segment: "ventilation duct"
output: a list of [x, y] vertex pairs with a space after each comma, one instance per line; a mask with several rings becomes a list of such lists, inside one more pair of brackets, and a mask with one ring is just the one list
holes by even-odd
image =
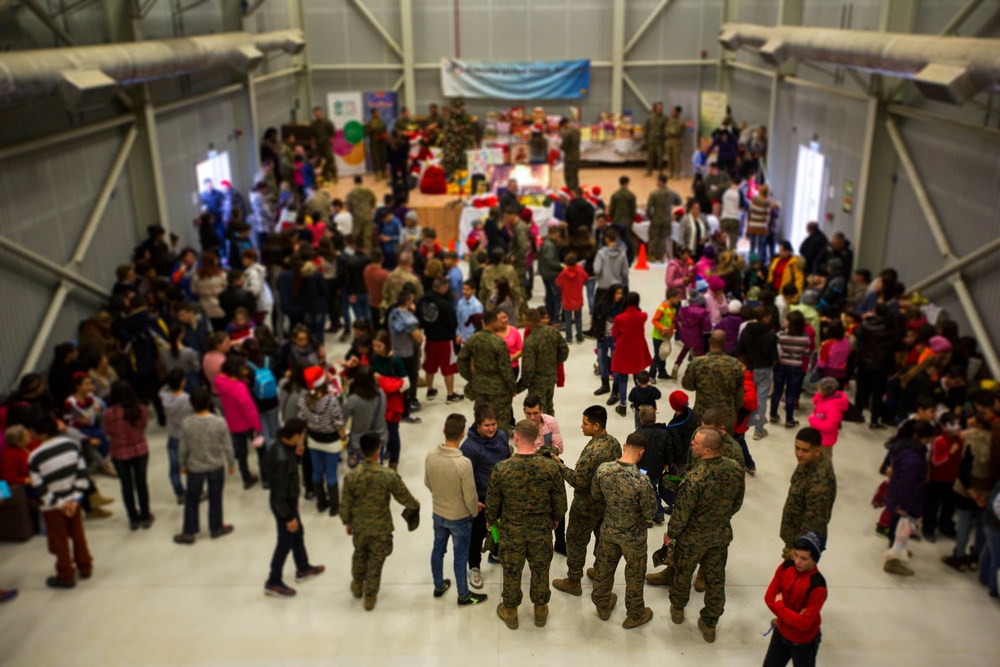
[[957, 104], [982, 90], [1000, 90], [1000, 40], [944, 36], [931, 36], [799, 27], [769, 27], [750, 24], [725, 23], [721, 26], [719, 41], [728, 51], [750, 46], [757, 49], [762, 59], [773, 65], [778, 65], [790, 59], [833, 64], [857, 70], [882, 74], [912, 80], [923, 95], [931, 99]]
[[118, 87], [146, 82], [220, 67], [234, 67], [245, 72], [258, 66], [266, 52], [279, 51], [294, 55], [299, 53], [306, 47], [302, 31], [288, 30], [259, 34], [238, 32], [170, 40], [137, 42], [120, 44], [11, 52], [0, 54], [0, 103], [26, 102], [58, 93], [71, 109], [91, 108], [106, 104]]

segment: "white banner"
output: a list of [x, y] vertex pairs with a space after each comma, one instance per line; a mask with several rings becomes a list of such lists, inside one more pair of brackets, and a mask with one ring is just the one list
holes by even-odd
[[362, 92], [329, 92], [327, 96], [329, 119], [335, 124], [336, 132], [333, 142], [333, 150], [337, 163], [338, 177], [351, 176], [365, 173], [364, 114]]

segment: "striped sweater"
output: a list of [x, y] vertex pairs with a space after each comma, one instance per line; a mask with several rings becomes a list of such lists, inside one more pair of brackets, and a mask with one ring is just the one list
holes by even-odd
[[67, 437], [59, 436], [46, 440], [30, 454], [28, 463], [33, 486], [39, 494], [43, 511], [60, 510], [65, 503], [72, 501], [80, 502], [89, 488], [90, 483], [86, 473], [86, 465], [78, 445]]
[[811, 353], [812, 344], [808, 335], [804, 334], [796, 336], [783, 331], [778, 333], [778, 342], [779, 364], [799, 368], [806, 371], [808, 362], [808, 358]]

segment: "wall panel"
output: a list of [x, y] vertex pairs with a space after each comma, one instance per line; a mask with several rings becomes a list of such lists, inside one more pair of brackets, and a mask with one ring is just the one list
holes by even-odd
[[[258, 123], [259, 132], [263, 134], [264, 130], [271, 126], [279, 128], [284, 123], [291, 122], [297, 92], [295, 79], [295, 75], [288, 75], [260, 83], [255, 85]], [[302, 119], [310, 116], [310, 112], [306, 109], [301, 109], [298, 113], [298, 118]]]

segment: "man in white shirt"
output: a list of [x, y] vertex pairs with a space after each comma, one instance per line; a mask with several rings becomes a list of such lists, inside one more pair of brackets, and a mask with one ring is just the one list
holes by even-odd
[[346, 237], [352, 234], [353, 230], [353, 217], [351, 213], [346, 210], [343, 200], [338, 198], [333, 200], [332, 205], [333, 219], [338, 231]]

